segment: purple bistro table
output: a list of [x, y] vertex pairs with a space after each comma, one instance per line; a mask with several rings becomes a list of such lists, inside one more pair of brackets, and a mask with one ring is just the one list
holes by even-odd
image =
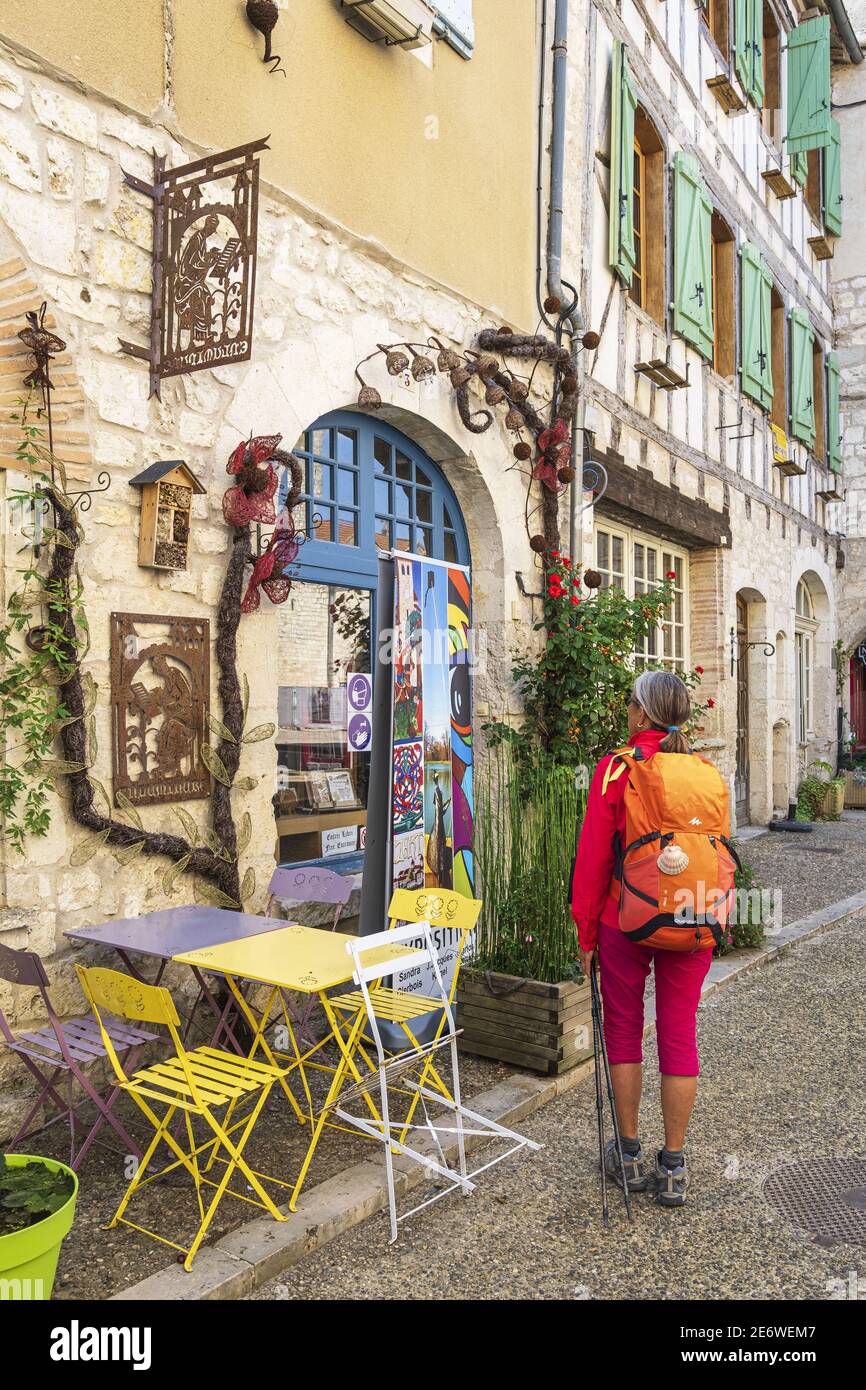
[[[257, 916], [206, 906], [193, 905], [142, 914], [137, 917], [109, 921], [98, 925], [70, 930], [64, 933], [70, 940], [110, 948], [116, 952], [131, 975], [142, 982], [159, 985], [169, 962], [176, 956], [277, 930], [289, 924], [283, 919]], [[199, 992], [186, 1023], [183, 1036], [187, 1037], [199, 1006], [204, 998], [217, 1021], [217, 1028], [210, 1045], [215, 1047], [224, 1032], [240, 1056], [247, 1052], [235, 1037], [229, 1017], [236, 1003], [231, 996], [222, 1007], [208, 985], [204, 974], [196, 965], [191, 967]], [[159, 962], [154, 978], [148, 981], [131, 960], [131, 956], [147, 956]]]

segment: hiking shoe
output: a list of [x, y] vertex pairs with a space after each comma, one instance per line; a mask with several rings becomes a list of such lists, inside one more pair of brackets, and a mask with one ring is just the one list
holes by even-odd
[[690, 1179], [684, 1162], [675, 1169], [670, 1169], [662, 1163], [660, 1150], [654, 1168], [655, 1193], [656, 1201], [666, 1207], [682, 1207], [685, 1203]]
[[[626, 1179], [629, 1192], [643, 1192], [650, 1186], [653, 1178], [645, 1153], [641, 1147], [637, 1155], [623, 1154]], [[611, 1139], [605, 1146], [604, 1155], [604, 1165], [606, 1173], [621, 1189], [623, 1185], [621, 1169], [615, 1139]]]

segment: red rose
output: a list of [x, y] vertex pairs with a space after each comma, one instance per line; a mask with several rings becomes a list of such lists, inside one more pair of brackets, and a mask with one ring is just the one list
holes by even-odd
[[579, 597], [572, 595], [571, 600], [572, 605], [579, 605], [581, 601]]
[[704, 674], [704, 668], [701, 666], [697, 666], [693, 669], [695, 669], [696, 674], [700, 675]]
[[563, 591], [561, 587], [552, 584], [548, 586], [548, 594], [552, 597], [557, 598], [563, 596]]
[[675, 571], [668, 571], [666, 577], [669, 579], [676, 579], [677, 576]]
[[706, 701], [708, 709], [713, 709], [715, 706], [715, 702], [712, 698], [708, 698], [707, 703]]
[[553, 558], [559, 558], [561, 553], [557, 550], [552, 550], [550, 553]]

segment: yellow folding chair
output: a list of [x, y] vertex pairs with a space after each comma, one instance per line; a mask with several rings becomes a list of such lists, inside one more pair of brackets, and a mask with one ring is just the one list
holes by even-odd
[[[441, 998], [380, 985], [370, 991], [370, 1002], [377, 1020], [398, 1026], [423, 1060], [423, 1064], [418, 1080], [418, 1088], [432, 1084], [450, 1103], [454, 1098], [435, 1066], [436, 1048], [447, 1022]], [[454, 954], [454, 967], [447, 999], [449, 1010], [453, 1005], [463, 955], [469, 935], [476, 925], [483, 900], [468, 898], [451, 890], [435, 888], [418, 890], [398, 889], [394, 891], [388, 909], [389, 926], [392, 930], [398, 923], [428, 923], [436, 932], [451, 931], [454, 935], [450, 944]], [[352, 1031], [351, 1025], [368, 1009], [361, 989], [338, 996], [331, 996], [330, 1001], [338, 1014], [348, 1015], [347, 1026]], [[422, 1048], [413, 1031], [412, 1023], [438, 1010], [441, 1015], [429, 1047]], [[404, 1143], [420, 1098], [421, 1090], [415, 1089], [400, 1138]], [[355, 1046], [370, 1070], [375, 1072], [377, 1065], [364, 1047], [364, 1033], [357, 1031]]]
[[[187, 1272], [225, 1193], [269, 1212], [277, 1221], [286, 1221], [259, 1181], [280, 1181], [252, 1171], [242, 1154], [271, 1088], [281, 1075], [281, 1069], [205, 1045], [187, 1053], [178, 1032], [179, 1018], [170, 994], [166, 988], [148, 985], [114, 970], [76, 966], [81, 986], [92, 1009], [121, 1091], [128, 1093], [154, 1128], [154, 1136], [108, 1228], [123, 1224], [182, 1253]], [[194, 1180], [200, 1224], [191, 1245], [187, 1248], [125, 1218], [123, 1214], [136, 1191], [182, 1165]], [[116, 1017], [166, 1026], [177, 1055], [135, 1071], [130, 1078], [124, 1071], [102, 1018], [103, 1009]], [[254, 1100], [252, 1111], [226, 1128], [214, 1112], [228, 1105], [228, 1118], [245, 1099]], [[176, 1155], [175, 1160], [152, 1174], [145, 1176], [160, 1142]], [[184, 1149], [170, 1127], [178, 1110], [184, 1115], [188, 1148]], [[232, 1190], [228, 1184], [237, 1168], [258, 1198]], [[211, 1137], [197, 1144], [192, 1121], [199, 1116], [211, 1130]], [[215, 1161], [226, 1165], [218, 1183], [206, 1176]], [[216, 1191], [207, 1208], [201, 1196], [205, 1184]], [[161, 1119], [154, 1109], [166, 1108]], [[208, 1155], [202, 1165], [198, 1160], [201, 1154]], [[236, 1141], [231, 1136], [240, 1129]]]

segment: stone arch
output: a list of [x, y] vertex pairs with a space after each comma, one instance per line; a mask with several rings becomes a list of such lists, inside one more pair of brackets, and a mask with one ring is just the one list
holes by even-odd
[[[474, 621], [481, 638], [480, 667], [476, 674], [476, 700], [504, 708], [511, 685], [509, 639], [511, 611], [510, 601], [516, 593], [512, 572], [530, 567], [533, 558], [527, 542], [517, 554], [505, 556], [503, 531], [506, 520], [523, 515], [526, 495], [522, 477], [508, 467], [511, 458], [497, 422], [484, 435], [468, 436], [457, 412], [448, 380], [437, 378], [429, 386], [405, 388], [398, 380], [381, 373], [375, 380], [384, 404], [375, 415], [403, 432], [442, 469], [458, 500], [468, 535], [472, 561]], [[289, 448], [315, 420], [334, 411], [357, 411], [356, 402], [345, 395], [352, 371], [336, 371], [329, 359], [308, 340], [296, 339], [267, 358], [246, 368], [228, 407], [215, 446], [217, 460], [227, 456], [241, 436], [280, 430]]]
[[[813, 568], [807, 568], [795, 577], [792, 599], [792, 608], [795, 614], [794, 693], [797, 689], [797, 670], [800, 646], [804, 635], [811, 639], [810, 670], [810, 697], [811, 715], [805, 741], [800, 736], [800, 729], [796, 728], [800, 769], [805, 771], [816, 758], [833, 758], [836, 741], [836, 687], [833, 660], [833, 613], [830, 593], [822, 576]], [[797, 596], [801, 583], [806, 587], [812, 611], [809, 617], [796, 616]], [[795, 719], [799, 720], [799, 706], [795, 710]]]

